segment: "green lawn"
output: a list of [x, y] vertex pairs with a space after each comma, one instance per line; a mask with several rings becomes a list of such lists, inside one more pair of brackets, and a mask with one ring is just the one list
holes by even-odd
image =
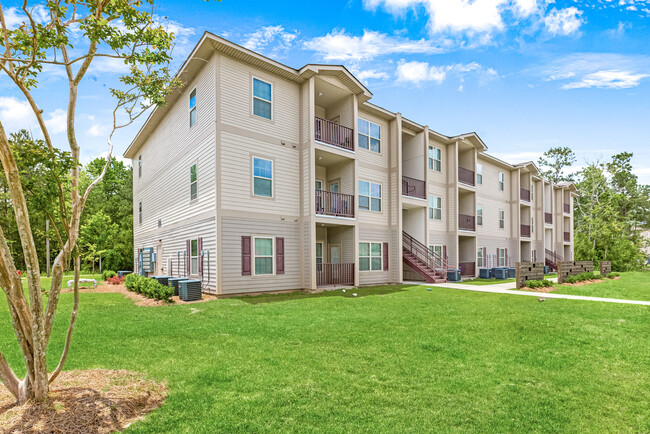
[[650, 272], [629, 272], [627, 273], [621, 273], [621, 278], [618, 280], [605, 279], [604, 282], [581, 286], [576, 287], [563, 285], [557, 285], [556, 293], [602, 297], [624, 299], [650, 301]]
[[[512, 278], [508, 279], [488, 279], [474, 278], [476, 279], [467, 280], [457, 283], [475, 285], [490, 285], [504, 283], [514, 283], [516, 279]], [[552, 273], [545, 275], [545, 279], [549, 279], [557, 277], [557, 273]], [[456, 282], [449, 282], [452, 283], [456, 283]]]
[[[81, 294], [81, 308], [67, 369], [107, 368], [136, 370], [169, 384], [169, 396], [164, 406], [130, 427], [129, 432], [362, 432], [484, 431], [497, 432], [543, 431], [550, 432], [650, 432], [650, 333], [650, 308], [639, 306], [560, 300], [537, 301], [534, 297], [486, 294], [422, 286], [390, 286], [316, 295], [294, 294], [227, 299], [198, 304], [139, 308], [119, 294]], [[72, 303], [72, 294], [63, 294], [49, 357], [52, 368], [57, 362]], [[14, 366], [21, 362], [5, 305], [0, 308], [0, 347]]]

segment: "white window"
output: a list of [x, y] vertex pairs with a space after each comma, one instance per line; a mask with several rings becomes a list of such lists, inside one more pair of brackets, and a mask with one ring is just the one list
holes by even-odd
[[359, 271], [379, 271], [383, 270], [383, 264], [382, 243], [370, 242], [361, 242], [359, 245]]
[[142, 155], [139, 155], [138, 160], [138, 177], [140, 178], [142, 175]]
[[429, 198], [429, 219], [441, 220], [442, 212], [442, 198], [430, 195]]
[[253, 237], [254, 243], [254, 275], [270, 275], [274, 274], [274, 237]]
[[428, 165], [429, 169], [441, 172], [441, 166], [442, 168], [441, 159], [441, 151], [438, 147], [429, 146], [428, 153]]
[[505, 267], [506, 263], [506, 256], [505, 251], [507, 250], [503, 248], [499, 248], [498, 251], [498, 266], [501, 267]]
[[483, 207], [479, 205], [478, 207], [477, 205], [477, 225], [482, 226], [483, 224]]
[[190, 242], [190, 275], [198, 275], [199, 252], [198, 249], [198, 239], [192, 239]]
[[483, 268], [485, 267], [483, 255], [483, 248], [478, 248], [477, 251], [477, 267], [479, 268]]
[[505, 227], [505, 213], [502, 209], [498, 211], [499, 215], [499, 227], [500, 229], [504, 229]]
[[273, 161], [255, 157], [253, 159], [253, 194], [257, 196], [269, 197], [273, 197]]
[[477, 162], [476, 169], [477, 184], [482, 184], [483, 179], [482, 168], [482, 164], [478, 164]]
[[442, 266], [443, 246], [441, 245], [430, 245], [429, 248], [430, 252], [433, 254], [436, 261], [436, 265], [439, 267]]
[[367, 210], [381, 212], [381, 184], [377, 184], [365, 181], [359, 180], [359, 208], [363, 210]]
[[193, 200], [197, 199], [198, 193], [198, 181], [197, 164], [193, 164], [190, 169], [190, 192], [191, 200]]
[[359, 118], [358, 121], [358, 137], [359, 147], [365, 149], [378, 153], [381, 152], [381, 135], [380, 126], [366, 120]]
[[139, 224], [142, 224], [143, 219], [142, 216], [142, 202], [139, 202], [138, 207], [138, 212]]
[[190, 127], [194, 126], [197, 122], [196, 95], [196, 89], [193, 89], [191, 93], [190, 92], [189, 107], [189, 115]]
[[323, 262], [323, 242], [317, 242], [316, 245], [316, 264], [322, 264]]
[[499, 172], [498, 175], [498, 187], [499, 191], [504, 191], [504, 174], [503, 172]]
[[316, 190], [322, 190], [322, 188], [323, 182], [320, 180], [316, 180], [315, 183]]
[[271, 120], [272, 118], [272, 84], [253, 77], [253, 114], [260, 117]]

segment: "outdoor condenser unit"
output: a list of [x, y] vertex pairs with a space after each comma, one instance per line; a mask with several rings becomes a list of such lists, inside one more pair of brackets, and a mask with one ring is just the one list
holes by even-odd
[[186, 301], [190, 301], [201, 300], [202, 296], [201, 289], [201, 280], [185, 280], [180, 282], [179, 287], [179, 296], [181, 300]]
[[169, 278], [168, 281], [169, 286], [173, 287], [174, 291], [174, 295], [177, 296], [179, 295], [179, 285], [181, 281], [187, 280], [189, 279], [185, 278], [181, 277], [182, 278]]

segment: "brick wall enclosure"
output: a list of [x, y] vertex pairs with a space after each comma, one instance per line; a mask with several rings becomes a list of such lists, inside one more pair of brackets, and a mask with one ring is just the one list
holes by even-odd
[[593, 261], [562, 261], [558, 263], [558, 283], [564, 283], [566, 278], [571, 275], [574, 276], [584, 272], [593, 272]]
[[608, 276], [606, 275], [612, 272], [612, 270], [611, 261], [600, 261], [600, 274], [604, 277]]
[[523, 288], [525, 286], [525, 282], [529, 280], [544, 280], [544, 263], [522, 262], [516, 262], [516, 288], [519, 289]]

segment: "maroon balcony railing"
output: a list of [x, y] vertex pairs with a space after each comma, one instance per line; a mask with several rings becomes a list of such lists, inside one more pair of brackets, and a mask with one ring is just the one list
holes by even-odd
[[553, 222], [552, 214], [547, 212], [544, 213], [545, 223], [552, 224]]
[[570, 205], [571, 204], [567, 203], [562, 204], [564, 205], [564, 213], [570, 213]]
[[530, 237], [531, 233], [531, 226], [522, 224], [521, 227], [521, 236], [524, 237]]
[[475, 216], [466, 215], [462, 214], [459, 214], [459, 230], [475, 231]]
[[475, 184], [475, 180], [474, 173], [473, 171], [459, 166], [458, 169], [458, 181], [468, 185], [474, 186]]
[[353, 285], [354, 285], [354, 263], [321, 263], [316, 265], [317, 286]]
[[571, 236], [570, 232], [564, 232], [564, 241], [566, 242], [570, 242], [571, 240]]
[[461, 276], [474, 276], [476, 275], [475, 268], [475, 262], [459, 262], [459, 267], [461, 272]]
[[530, 202], [530, 190], [523, 188], [520, 189], [520, 194], [521, 200], [525, 201]]
[[332, 216], [347, 217], [354, 218], [354, 196], [346, 194], [332, 192], [321, 190], [316, 190], [316, 214]]
[[402, 176], [402, 195], [426, 199], [425, 181], [419, 180], [405, 176]]
[[417, 240], [407, 233], [403, 231], [403, 249], [411, 254], [424, 263], [430, 268], [443, 275], [448, 268], [447, 259], [438, 255], [433, 252], [422, 243]]
[[353, 151], [354, 149], [353, 139], [354, 135], [354, 130], [351, 128], [345, 127], [334, 122], [324, 119], [316, 117], [315, 120], [315, 139], [319, 141], [345, 149]]

